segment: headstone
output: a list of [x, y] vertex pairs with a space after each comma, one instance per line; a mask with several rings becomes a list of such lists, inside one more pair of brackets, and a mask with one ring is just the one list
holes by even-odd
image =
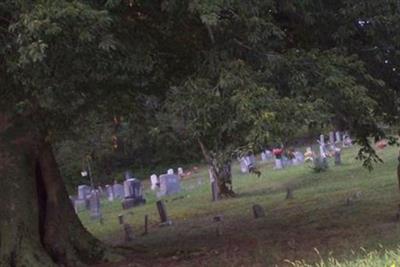
[[92, 220], [100, 220], [102, 216], [101, 214], [100, 207], [100, 195], [98, 190], [92, 190], [90, 198], [90, 216]]
[[341, 149], [339, 148], [335, 148], [334, 153], [335, 161], [335, 165], [341, 165]]
[[242, 173], [247, 173], [249, 172], [247, 163], [245, 159], [246, 158], [241, 158], [239, 159], [240, 163], [240, 168]]
[[127, 209], [132, 208], [140, 204], [144, 204], [146, 202], [145, 201], [142, 194], [142, 188], [141, 183], [139, 180], [135, 179], [129, 179], [124, 182], [124, 198], [122, 202], [122, 205], [123, 209]]
[[167, 172], [167, 174], [172, 175], [174, 174], [174, 170], [173, 169], [169, 169]]
[[110, 201], [114, 201], [114, 193], [113, 186], [107, 185], [106, 185], [105, 189], [106, 187], [107, 199]]
[[86, 185], [81, 185], [79, 186], [78, 187], [78, 199], [83, 200], [87, 199], [90, 196], [91, 190], [90, 186]]
[[320, 144], [320, 157], [324, 159], [325, 158], [327, 157], [325, 146], [325, 144]]
[[179, 167], [178, 170], [178, 175], [181, 176], [184, 174], [183, 169], [184, 168]]
[[287, 167], [292, 165], [292, 161], [287, 158], [286, 156], [282, 156], [281, 160], [283, 168]]
[[76, 213], [82, 212], [83, 211], [87, 209], [87, 200], [83, 199], [77, 199], [79, 198], [75, 199], [73, 203], [74, 205], [74, 209]]
[[260, 205], [256, 204], [255, 205], [254, 204], [252, 208], [253, 210], [253, 214], [255, 219], [262, 218], [260, 217], [265, 217], [265, 212], [264, 210]]
[[275, 165], [274, 169], [279, 169], [277, 170], [282, 169], [283, 169], [283, 163], [281, 158], [276, 158], [275, 161]]
[[266, 150], [265, 153], [265, 155], [268, 161], [272, 159], [273, 159], [273, 155], [272, 151], [268, 150]]
[[325, 143], [325, 139], [323, 134], [320, 135], [320, 140], [319, 141], [320, 145], [324, 145]]
[[116, 183], [113, 186], [114, 198], [119, 199], [123, 199], [124, 197], [124, 186], [120, 184]]
[[159, 186], [159, 181], [157, 175], [154, 174], [150, 176], [151, 184], [151, 190], [156, 190]]
[[329, 140], [330, 144], [334, 144], [335, 142], [335, 134], [332, 130], [330, 133], [329, 131]]
[[168, 222], [169, 221], [167, 213], [164, 202], [161, 200], [160, 200], [156, 202], [157, 208], [160, 218], [161, 224], [164, 224]]
[[124, 217], [121, 213], [119, 216], [118, 214], [118, 220], [119, 224], [122, 224], [120, 225], [124, 224]]
[[294, 157], [292, 161], [293, 161], [293, 165], [299, 165], [303, 164], [305, 159], [304, 160], [304, 156], [301, 152], [297, 151], [295, 152], [294, 153]]
[[261, 158], [262, 162], [263, 162], [267, 161], [267, 157], [265, 152], [261, 152]]
[[178, 193], [181, 191], [180, 178], [179, 176], [172, 174], [164, 174], [159, 177], [160, 183], [160, 189], [159, 196], [170, 195]]
[[336, 143], [340, 143], [341, 141], [341, 134], [338, 130], [335, 134], [336, 136], [336, 141], [335, 139]]

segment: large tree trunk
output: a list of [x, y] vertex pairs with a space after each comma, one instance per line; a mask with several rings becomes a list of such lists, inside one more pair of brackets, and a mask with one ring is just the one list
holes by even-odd
[[218, 188], [218, 192], [219, 198], [226, 197], [234, 197], [235, 195], [232, 185], [231, 163], [230, 161], [226, 161], [220, 162], [219, 163], [217, 159], [213, 159], [211, 164], [209, 164], [210, 171], [214, 178], [217, 182]]
[[228, 160], [222, 153], [218, 154], [214, 153], [214, 154], [209, 153], [200, 139], [198, 139], [198, 142], [202, 151], [203, 155], [207, 162], [209, 167], [210, 176], [211, 180], [216, 181], [218, 186], [218, 194], [219, 198], [226, 197], [234, 197], [235, 195], [232, 185], [231, 161], [228, 157]]
[[80, 222], [73, 209], [59, 172], [50, 144], [46, 142], [44, 137], [29, 118], [20, 116], [12, 118], [0, 113], [0, 248], [0, 266], [78, 266], [102, 260], [106, 253], [106, 247], [86, 231]]

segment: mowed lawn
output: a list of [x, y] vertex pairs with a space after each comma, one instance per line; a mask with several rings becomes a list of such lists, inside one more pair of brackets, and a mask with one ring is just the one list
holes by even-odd
[[[367, 266], [361, 262], [356, 263], [356, 258], [376, 257], [380, 264], [390, 266], [396, 261], [400, 265], [400, 254], [396, 254], [400, 239], [400, 224], [395, 220], [400, 198], [396, 176], [398, 148], [392, 147], [378, 152], [385, 163], [376, 165], [372, 173], [363, 168], [361, 162], [354, 159], [358, 151], [356, 147], [343, 150], [343, 166], [335, 166], [330, 161], [330, 169], [323, 173], [314, 173], [307, 165], [292, 167], [278, 171], [273, 170], [272, 162], [261, 166], [262, 176], [240, 174], [238, 166], [234, 166], [234, 174], [233, 185], [238, 197], [212, 203], [208, 175], [205, 168], [183, 182], [183, 193], [165, 198], [168, 215], [173, 222], [172, 226], [159, 228], [159, 218], [156, 207], [156, 198], [150, 190], [146, 189], [147, 204], [127, 211], [122, 211], [120, 202], [109, 203], [103, 200], [102, 207], [104, 225], [90, 221], [88, 214], [84, 212], [79, 214], [84, 224], [95, 236], [111, 244], [133, 247], [135, 253], [125, 262], [106, 266], [292, 266], [296, 260], [304, 260], [309, 263], [319, 263], [333, 257], [341, 262], [350, 261], [349, 266]], [[125, 214], [125, 221], [133, 226], [136, 237], [133, 242], [125, 243], [122, 226], [118, 222], [118, 214]], [[265, 208], [266, 216], [257, 220], [253, 218], [252, 207], [255, 203]], [[150, 226], [148, 235], [143, 236], [144, 215], [149, 215]], [[287, 186], [293, 189], [293, 199], [285, 200]], [[223, 222], [213, 222], [213, 216], [223, 215]], [[382, 256], [385, 249], [392, 250], [388, 252], [391, 256]], [[353, 199], [349, 206], [347, 198]], [[378, 251], [367, 255], [367, 251]]]

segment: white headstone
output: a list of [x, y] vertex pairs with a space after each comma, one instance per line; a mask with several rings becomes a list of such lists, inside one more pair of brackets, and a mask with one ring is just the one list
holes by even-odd
[[265, 153], [266, 152], [261, 152], [261, 159], [263, 162], [267, 161], [267, 157]]
[[181, 175], [179, 176], [183, 175], [184, 171], [183, 173], [183, 168], [179, 167], [178, 170], [178, 175]]
[[107, 197], [109, 201], [114, 201], [114, 195], [113, 186], [107, 185], [106, 186]]
[[174, 170], [173, 169], [169, 169], [167, 172], [167, 174], [172, 175], [174, 174]]
[[79, 186], [78, 187], [78, 199], [79, 199], [83, 200], [88, 198], [90, 196], [90, 192], [91, 190], [90, 186], [86, 185], [81, 185]]
[[154, 174], [150, 176], [151, 184], [151, 190], [156, 190], [159, 185], [159, 181], [157, 175]]
[[322, 145], [326, 144], [325, 143], [324, 135], [322, 133], [320, 136], [320, 144]]
[[283, 164], [282, 159], [275, 159], [275, 168], [273, 169], [283, 169]]
[[249, 172], [247, 163], [245, 158], [241, 158], [239, 159], [240, 163], [240, 168], [242, 173], [247, 173]]
[[341, 142], [341, 134], [338, 130], [336, 133], [336, 143]]
[[335, 133], [331, 131], [329, 134], [329, 140], [330, 144], [334, 144], [335, 142]]

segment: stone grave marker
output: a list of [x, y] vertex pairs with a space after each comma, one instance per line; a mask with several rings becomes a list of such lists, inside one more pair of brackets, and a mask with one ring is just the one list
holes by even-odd
[[245, 158], [241, 158], [239, 159], [240, 165], [240, 169], [242, 173], [247, 173], [249, 172], [247, 162], [246, 164], [246, 160]]
[[150, 176], [151, 187], [151, 191], [152, 189], [153, 191], [157, 189], [157, 187], [158, 189], [160, 185], [158, 177], [156, 174], [154, 174]]
[[160, 218], [161, 223], [160, 226], [167, 226], [172, 224], [172, 223], [168, 218], [168, 217], [164, 202], [161, 200], [160, 200], [156, 202], [157, 208]]
[[174, 170], [172, 169], [168, 169], [167, 174], [172, 175], [174, 174]]
[[114, 201], [114, 193], [113, 186], [107, 185], [105, 186], [106, 190], [105, 188], [107, 194], [107, 198], [109, 202]]
[[124, 189], [123, 185], [116, 183], [113, 186], [114, 198], [119, 199], [123, 199], [124, 197]]
[[256, 204], [255, 205], [254, 204], [252, 208], [253, 212], [253, 215], [255, 219], [262, 218], [260, 217], [265, 217], [265, 212], [264, 210], [260, 205]]
[[145, 203], [145, 199], [144, 198], [143, 199], [141, 182], [138, 180], [133, 178], [132, 180], [132, 178], [127, 180], [124, 183], [124, 198], [122, 201], [122, 205], [123, 209], [129, 209], [140, 204], [144, 204]]
[[334, 153], [335, 160], [335, 164], [336, 166], [341, 165], [342, 161], [341, 163], [341, 149], [339, 148], [335, 148]]
[[183, 176], [184, 173], [183, 168], [179, 167], [178, 170], [178, 174], [179, 176]]
[[100, 209], [100, 194], [98, 190], [92, 190], [89, 200], [90, 204], [90, 216], [92, 220], [101, 220], [102, 216]]
[[180, 177], [176, 175], [172, 174], [164, 174], [159, 177], [160, 183], [160, 190], [157, 195], [160, 197], [163, 196], [168, 195], [172, 195], [181, 192]]

